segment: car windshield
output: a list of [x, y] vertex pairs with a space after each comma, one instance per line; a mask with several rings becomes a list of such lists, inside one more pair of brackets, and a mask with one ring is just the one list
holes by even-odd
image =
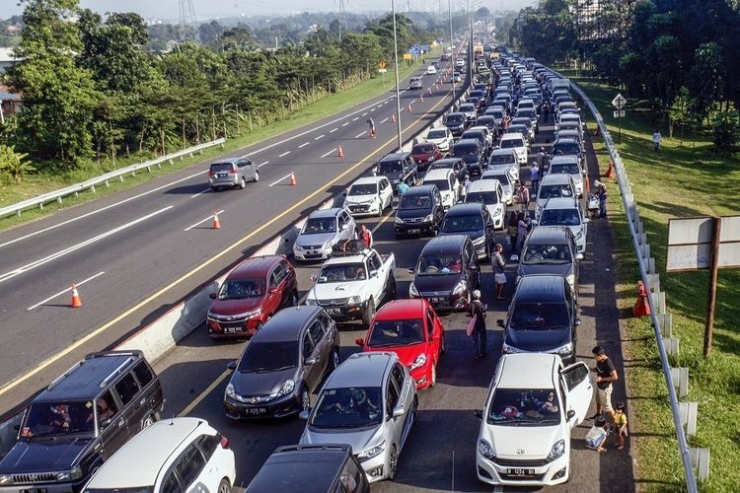
[[570, 263], [572, 260], [570, 253], [566, 245], [560, 244], [550, 244], [548, 245], [530, 245], [526, 246], [521, 256], [521, 264], [526, 265], [557, 264], [563, 264]]
[[424, 342], [424, 337], [423, 324], [421, 319], [406, 319], [408, 320], [386, 321], [376, 321], [370, 329], [370, 336], [368, 341], [368, 345], [373, 348], [382, 347], [389, 347], [410, 345]]
[[580, 175], [581, 173], [579, 166], [575, 163], [560, 163], [556, 164], [551, 164], [549, 169], [549, 173], [560, 174], [565, 174]]
[[32, 403], [28, 411], [27, 416], [19, 435], [24, 438], [37, 438], [47, 436], [60, 437], [78, 434], [89, 434], [94, 432], [93, 400], [86, 401], [48, 402]]
[[574, 209], [544, 209], [541, 214], [539, 224], [547, 226], [555, 225], [572, 226], [579, 226], [581, 223], [578, 210]]
[[368, 184], [358, 184], [352, 185], [348, 192], [347, 196], [374, 195], [377, 191], [377, 185], [370, 183]]
[[343, 264], [325, 265], [321, 270], [317, 281], [319, 284], [328, 283], [344, 282], [360, 280], [366, 280], [366, 275], [364, 263], [352, 263], [350, 264]]
[[446, 120], [446, 124], [460, 124], [464, 122], [464, 115], [458, 114], [454, 115], [452, 115], [448, 116]]
[[400, 210], [421, 209], [431, 209], [431, 199], [429, 196], [421, 195], [403, 195], [400, 202], [399, 207]]
[[221, 286], [218, 293], [218, 300], [235, 300], [251, 298], [259, 298], [265, 295], [265, 280], [258, 278], [252, 278], [248, 279], [238, 279], [225, 281]]
[[467, 156], [478, 156], [478, 146], [474, 145], [458, 145], [454, 146], [451, 153], [453, 157], [457, 157], [464, 158]]
[[423, 144], [421, 145], [417, 145], [413, 147], [412, 154], [416, 155], [421, 154], [429, 154], [433, 153], [434, 149], [433, 145], [427, 144]]
[[519, 331], [538, 330], [549, 330], [555, 328], [567, 327], [569, 322], [567, 309], [565, 303], [531, 303], [517, 302], [514, 307], [509, 323], [510, 329]]
[[511, 148], [515, 148], [524, 147], [524, 144], [522, 139], [505, 139], [500, 142], [500, 148], [504, 149]]
[[432, 130], [428, 132], [427, 137], [429, 139], [444, 139], [446, 136], [446, 132], [443, 130]]
[[466, 198], [466, 202], [472, 203], [476, 202], [488, 205], [498, 204], [498, 199], [497, 194], [493, 191], [477, 191], [475, 192], [469, 192]]
[[441, 230], [447, 233], [464, 232], [478, 231], [483, 229], [482, 219], [479, 213], [472, 215], [463, 215], [447, 216], [444, 221]]
[[395, 173], [399, 173], [403, 172], [403, 166], [401, 161], [381, 161], [379, 165], [379, 172], [382, 176], [382, 174]]
[[460, 105], [459, 109], [463, 112], [474, 112], [475, 108], [474, 104], [470, 103], [467, 103]]
[[561, 423], [560, 402], [557, 393], [552, 389], [517, 389], [497, 388], [494, 395], [487, 413], [486, 419], [488, 424], [507, 426], [551, 426]]
[[380, 425], [383, 418], [383, 408], [380, 387], [351, 387], [347, 388], [334, 388], [326, 389], [320, 394], [313, 413], [308, 424], [312, 427], [329, 429], [344, 428], [360, 428]]
[[570, 142], [568, 143], [557, 143], [553, 145], [553, 155], [569, 155], [576, 154], [580, 153], [580, 146], [575, 142]]
[[571, 190], [569, 186], [565, 185], [545, 185], [541, 186], [538, 192], [538, 200], [542, 200], [550, 198], [563, 197], [572, 197], [573, 195]]
[[502, 154], [492, 154], [490, 158], [489, 164], [495, 165], [498, 164], [514, 164], [516, 161], [516, 157], [510, 152], [505, 154], [501, 153]]
[[435, 255], [433, 256], [422, 256], [418, 262], [415, 271], [417, 275], [428, 276], [458, 274], [462, 271], [462, 261], [459, 256], [447, 255]]
[[83, 490], [83, 493], [153, 493], [154, 487], [152, 486], [140, 486], [142, 487], [120, 488], [119, 487], [113, 488], [87, 488]]
[[252, 373], [273, 372], [296, 367], [297, 365], [299, 352], [298, 341], [280, 341], [276, 342], [250, 342], [247, 347], [239, 362], [237, 370], [241, 373]]
[[509, 177], [507, 173], [496, 174], [490, 173], [492, 174], [486, 173], [485, 175], [485, 179], [497, 179], [501, 183], [503, 187], [509, 186], [511, 183], [509, 179]]
[[439, 190], [442, 191], [446, 191], [450, 189], [450, 187], [449, 180], [441, 179], [439, 180], [424, 180], [423, 184], [432, 184], [436, 185]]
[[331, 233], [336, 232], [336, 223], [334, 218], [309, 218], [306, 223], [301, 233], [305, 235]]

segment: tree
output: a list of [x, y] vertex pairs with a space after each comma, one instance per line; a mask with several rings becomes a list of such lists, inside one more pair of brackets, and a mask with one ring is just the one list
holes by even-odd
[[701, 45], [696, 51], [694, 64], [690, 71], [689, 86], [692, 97], [695, 101], [695, 110], [702, 120], [708, 115], [714, 103], [721, 100], [723, 96], [725, 69], [720, 47], [712, 42]]
[[0, 176], [4, 182], [10, 181], [5, 178], [8, 177], [17, 183], [20, 183], [24, 174], [35, 171], [35, 169], [29, 162], [25, 161], [27, 154], [20, 153], [16, 153], [13, 146], [7, 146], [0, 143]]
[[718, 114], [714, 122], [714, 142], [715, 148], [723, 155], [723, 163], [726, 159], [727, 155], [734, 151], [740, 141], [740, 116], [736, 110], [724, 112]]

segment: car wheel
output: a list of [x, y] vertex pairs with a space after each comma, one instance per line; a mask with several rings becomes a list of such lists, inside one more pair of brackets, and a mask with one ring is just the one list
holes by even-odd
[[430, 386], [433, 387], [436, 385], [436, 364], [432, 364], [431, 371]]
[[219, 484], [218, 488], [217, 493], [230, 493], [231, 491], [231, 486], [229, 481], [227, 478], [223, 478]]
[[329, 369], [327, 373], [331, 373], [332, 372], [339, 366], [340, 362], [339, 350], [338, 349], [334, 349], [333, 351], [332, 349], [331, 361], [329, 367]]
[[366, 307], [364, 311], [362, 316], [362, 320], [363, 328], [366, 330], [370, 328], [370, 325], [375, 315], [375, 304], [372, 297], [366, 302]]
[[259, 171], [256, 171], [255, 174], [253, 181], [254, 182], [258, 182], [260, 178]]
[[293, 291], [293, 292], [291, 295], [290, 302], [290, 306], [298, 306], [299, 302], [299, 298], [298, 293], [297, 291]]
[[153, 425], [156, 420], [156, 418], [154, 415], [150, 414], [142, 420], [141, 425], [141, 430], [143, 430]]
[[310, 410], [310, 394], [308, 389], [304, 384], [300, 393], [300, 408], [301, 412]]
[[390, 453], [389, 460], [389, 464], [388, 479], [393, 480], [396, 475], [398, 463], [398, 454], [397, 449], [394, 444]]
[[241, 189], [245, 189], [246, 187], [246, 179], [243, 177], [242, 177], [239, 183], [239, 188]]
[[387, 290], [386, 292], [387, 294], [386, 296], [388, 301], [395, 300], [397, 296], [397, 290], [395, 278], [394, 273], [389, 274]]

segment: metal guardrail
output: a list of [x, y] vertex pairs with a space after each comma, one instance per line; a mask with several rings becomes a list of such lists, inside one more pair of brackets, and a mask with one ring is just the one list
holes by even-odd
[[61, 189], [34, 197], [0, 209], [0, 219], [15, 214], [20, 216], [22, 211], [37, 206], [42, 209], [45, 204], [55, 201], [61, 205], [64, 196], [75, 195], [82, 191], [89, 190], [95, 193], [95, 186], [102, 184], [108, 185], [110, 181], [117, 178], [123, 181], [123, 175], [134, 174], [143, 169], [150, 171], [153, 166], [161, 167], [162, 162], [169, 162], [187, 155], [191, 156], [197, 152], [201, 152], [205, 149], [218, 145], [223, 146], [226, 141], [225, 137], [216, 140], [201, 144], [145, 162], [132, 165], [102, 175]]
[[[641, 279], [646, 287], [650, 290], [648, 272], [645, 259], [640, 253], [640, 244], [636, 227], [637, 217], [637, 207], [625, 169], [624, 164], [605, 123], [599, 111], [583, 90], [571, 81], [571, 88], [576, 91], [588, 107], [596, 121], [615, 169], [623, 205], [627, 214], [628, 224], [635, 254], [639, 266]], [[680, 412], [678, 399], [661, 331], [661, 322], [651, 296], [647, 296], [647, 300], [650, 306], [652, 324], [669, 396], [669, 400], [681, 457], [683, 463], [686, 486], [690, 493], [694, 493], [698, 491], [692, 463], [690, 450], [684, 429]], [[563, 77], [559, 72], [551, 71], [557, 75]]]

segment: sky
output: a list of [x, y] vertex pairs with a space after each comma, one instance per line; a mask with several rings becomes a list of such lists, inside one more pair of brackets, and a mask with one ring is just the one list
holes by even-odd
[[[197, 22], [225, 16], [278, 15], [295, 14], [306, 12], [338, 11], [340, 0], [173, 0], [80, 0], [81, 6], [103, 14], [107, 12], [136, 12], [146, 19], [178, 19], [180, 1], [187, 5], [188, 1], [192, 2]], [[499, 10], [518, 10], [536, 3], [535, 0], [472, 0], [473, 8], [485, 7], [492, 11]], [[407, 11], [409, 5], [413, 11], [421, 10], [436, 11], [442, 8], [446, 13], [448, 0], [395, 0], [397, 12]], [[357, 0], [344, 0], [345, 11], [382, 10], [387, 3], [387, 10], [391, 10], [391, 0], [374, 0], [370, 2]], [[4, 4], [0, 16], [5, 19], [22, 13], [22, 7], [17, 5], [17, 0], [0, 0]], [[452, 10], [467, 8], [467, 0], [452, 0]], [[11, 4], [9, 10], [6, 4]]]

